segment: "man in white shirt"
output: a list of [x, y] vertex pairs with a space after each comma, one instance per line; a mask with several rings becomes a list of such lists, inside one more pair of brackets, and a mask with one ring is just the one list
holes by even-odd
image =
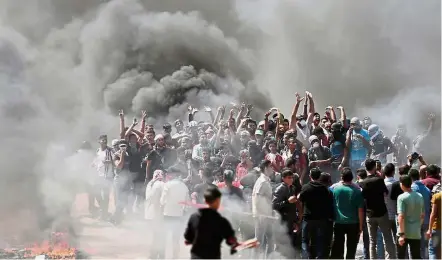
[[163, 224], [163, 210], [160, 202], [164, 188], [164, 175], [163, 171], [159, 170], [155, 170], [153, 174], [153, 179], [148, 183], [146, 187], [145, 204], [145, 218], [149, 223], [150, 228], [151, 226], [151, 232], [150, 255], [150, 259], [164, 259], [165, 255], [165, 250], [164, 246], [163, 241], [156, 236], [164, 231]]
[[270, 177], [273, 173], [273, 169], [269, 160], [263, 160], [260, 164], [260, 169], [261, 173], [259, 178], [257, 179], [253, 188], [252, 195], [252, 211], [255, 222], [255, 236], [258, 240], [260, 244], [260, 248], [257, 249], [263, 253], [268, 245], [267, 257], [273, 251], [272, 232], [272, 218], [268, 218], [273, 216], [272, 202], [272, 193], [273, 195], [272, 187], [270, 181]]
[[93, 162], [93, 166], [97, 171], [97, 175], [92, 177], [93, 181], [93, 185], [92, 190], [93, 194], [89, 196], [90, 207], [95, 204], [95, 199], [96, 199], [100, 208], [101, 219], [106, 219], [109, 215], [108, 211], [110, 194], [110, 189], [112, 181], [114, 174], [114, 170], [112, 158], [112, 148], [107, 145], [107, 135], [101, 135], [98, 140], [100, 146], [96, 152], [96, 156]]
[[172, 167], [167, 170], [168, 174], [172, 179], [165, 183], [162, 194], [160, 202], [163, 208], [163, 212], [165, 224], [165, 229], [164, 238], [167, 242], [167, 236], [171, 230], [172, 236], [172, 259], [177, 259], [179, 254], [180, 246], [179, 240], [182, 233], [184, 227], [180, 224], [185, 222], [183, 222], [183, 217], [185, 213], [185, 207], [187, 206], [181, 204], [181, 202], [186, 201], [190, 201], [189, 190], [185, 183], [183, 182], [181, 174], [179, 170]]
[[[388, 195], [389, 196], [385, 196], [385, 203], [387, 208], [389, 220], [391, 224], [391, 231], [394, 237], [396, 236], [396, 229], [397, 231], [395, 218], [397, 213], [397, 202], [396, 200], [392, 200], [390, 196]], [[394, 183], [398, 181], [394, 177], [395, 172], [395, 168], [394, 164], [390, 163], [388, 163], [384, 168], [384, 173], [385, 177], [384, 181], [387, 188], [389, 195], [391, 192], [393, 182]]]

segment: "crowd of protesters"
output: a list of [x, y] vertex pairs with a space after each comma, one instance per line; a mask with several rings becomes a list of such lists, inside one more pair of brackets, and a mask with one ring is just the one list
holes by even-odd
[[[99, 144], [93, 164], [97, 172], [89, 191], [89, 208], [92, 214], [119, 226], [125, 215], [140, 212], [145, 218], [153, 233], [169, 230], [172, 234], [172, 245], [168, 246], [174, 259], [178, 257], [183, 231], [181, 224], [186, 223], [188, 211], [196, 211], [204, 202], [204, 192], [209, 188], [217, 187], [223, 196], [221, 211], [230, 221], [235, 231], [244, 240], [257, 237], [260, 247], [253, 251], [253, 258], [269, 258], [274, 251], [288, 258], [311, 258], [354, 259], [360, 236], [363, 236], [364, 259], [421, 258], [440, 259], [441, 230], [440, 213], [441, 190], [439, 166], [425, 163], [422, 143], [427, 140], [433, 126], [434, 116], [430, 116], [428, 129], [413, 141], [407, 134], [405, 126], [399, 126], [396, 133], [390, 140], [369, 117], [347, 119], [344, 108], [339, 105], [340, 119], [336, 114], [333, 106], [327, 107], [323, 116], [317, 111], [312, 94], [306, 91], [305, 96], [296, 95], [296, 102], [290, 116], [286, 117], [275, 107], [263, 115], [263, 121], [256, 121], [250, 117], [254, 106], [245, 104], [233, 105], [225, 120], [226, 106], [219, 107], [215, 116], [209, 107], [204, 107], [204, 112], [210, 114], [211, 122], [198, 121], [198, 109], [188, 106], [188, 123], [178, 119], [172, 124], [165, 124], [160, 131], [146, 123], [147, 113], [143, 110], [140, 122], [136, 119], [126, 128], [124, 113], [120, 111], [120, 132], [108, 147], [108, 135], [99, 136]], [[194, 236], [187, 235], [186, 240], [192, 247], [192, 255], [220, 258], [219, 240], [227, 237], [221, 234], [209, 239], [200, 240], [203, 245], [193, 245]], [[165, 241], [156, 238], [152, 242], [151, 259], [163, 258], [166, 250]], [[216, 213], [200, 209], [201, 215], [213, 220], [213, 225], [218, 225]], [[199, 236], [208, 238], [207, 224], [201, 218]], [[115, 199], [115, 212], [109, 213], [109, 200], [111, 191]], [[275, 235], [276, 227], [283, 228], [286, 236]]]

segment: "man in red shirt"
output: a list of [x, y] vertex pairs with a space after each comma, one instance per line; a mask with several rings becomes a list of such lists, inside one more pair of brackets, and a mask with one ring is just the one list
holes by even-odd
[[438, 166], [434, 164], [430, 164], [426, 169], [427, 174], [425, 179], [421, 181], [428, 189], [432, 190], [434, 186], [440, 183], [440, 176], [441, 168]]
[[253, 164], [250, 158], [250, 155], [248, 150], [244, 150], [240, 151], [240, 158], [241, 162], [238, 164], [236, 168], [235, 181], [239, 182], [249, 171], [253, 166]]

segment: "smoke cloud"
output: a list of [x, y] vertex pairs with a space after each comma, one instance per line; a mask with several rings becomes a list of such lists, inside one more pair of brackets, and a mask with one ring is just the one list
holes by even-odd
[[[391, 0], [380, 2], [340, 0], [325, 3], [317, 1], [267, 1], [263, 0], [213, 1], [187, 0], [148, 1], [126, 0], [102, 1], [81, 0], [71, 1], [42, 0], [27, 2], [5, 0], [0, 2], [0, 118], [2, 125], [0, 136], [3, 147], [0, 153], [1, 179], [0, 217], [11, 220], [0, 229], [0, 234], [20, 234], [31, 229], [21, 224], [35, 218], [32, 212], [44, 209], [52, 215], [57, 215], [56, 205], [68, 203], [76, 190], [63, 189], [65, 183], [87, 176], [87, 169], [77, 176], [75, 165], [86, 160], [73, 153], [84, 139], [93, 142], [100, 133], [107, 133], [112, 139], [118, 131], [117, 110], [124, 109], [127, 114], [138, 114], [143, 108], [160, 123], [183, 117], [188, 103], [199, 107], [209, 104], [212, 108], [232, 101], [248, 101], [255, 105], [257, 114], [273, 106], [279, 106], [286, 115], [295, 101], [294, 93], [308, 90], [313, 93], [318, 111], [329, 105], [344, 105], [349, 116], [369, 116], [391, 137], [398, 123], [406, 123], [411, 137], [425, 129], [427, 112], [434, 112], [440, 119], [440, 1], [432, 0], [423, 2]], [[440, 145], [430, 150], [436, 155], [433, 161], [440, 162]], [[436, 123], [435, 143], [440, 144], [440, 123]], [[0, 235], [0, 241], [9, 239]]]

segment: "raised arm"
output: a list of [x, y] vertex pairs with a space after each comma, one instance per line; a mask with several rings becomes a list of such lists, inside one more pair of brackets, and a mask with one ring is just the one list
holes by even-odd
[[213, 114], [213, 112], [211, 108], [207, 106], [205, 106], [204, 109], [204, 111], [208, 113], [211, 119], [212, 124], [214, 121], [215, 123], [215, 118]]
[[344, 108], [341, 106], [339, 106], [336, 108], [340, 110], [340, 115], [341, 115], [340, 119], [342, 123], [344, 129], [347, 129], [348, 125], [347, 126], [346, 114]]
[[246, 115], [244, 116], [249, 117], [250, 117], [251, 112], [253, 109], [253, 105], [251, 104], [247, 104], [246, 109]]
[[294, 107], [293, 108], [291, 116], [290, 124], [290, 128], [294, 130], [296, 134], [297, 128], [296, 129], [297, 120], [297, 114], [299, 107], [300, 104], [304, 98], [301, 98], [299, 94], [297, 93], [295, 93], [296, 99], [296, 103]]
[[311, 125], [313, 123], [313, 119], [315, 112], [315, 106], [312, 94], [311, 93], [307, 91], [306, 94], [308, 96], [309, 106], [309, 111], [306, 122], [307, 120], [308, 125]]
[[218, 125], [218, 122], [224, 118], [225, 110], [225, 106], [221, 106], [217, 109], [217, 113], [215, 118], [213, 122], [213, 125]]
[[306, 119], [308, 116], [308, 98], [307, 91], [304, 99], [303, 113], [303, 117]]
[[125, 125], [124, 116], [124, 112], [122, 109], [119, 111], [120, 127], [120, 139], [124, 139], [125, 135]]
[[147, 115], [147, 114], [146, 110], [142, 110], [141, 113], [142, 120], [141, 121], [141, 125], [140, 132], [143, 133], [143, 138], [144, 136], [145, 130], [146, 124], [145, 126]]
[[188, 118], [189, 122], [191, 122], [195, 120], [195, 114], [199, 111], [198, 109], [193, 107], [190, 104], [188, 107]]
[[236, 118], [236, 127], [238, 128], [241, 121], [244, 117], [246, 113], [246, 104], [244, 103], [242, 103], [240, 108], [239, 111], [239, 112]]
[[265, 113], [264, 118], [264, 130], [265, 132], [268, 131], [269, 125], [269, 121], [268, 117], [270, 116], [271, 112], [271, 110], [269, 110], [269, 111]]
[[124, 138], [124, 139], [128, 138], [128, 137], [130, 134], [134, 129], [134, 128], [138, 123], [137, 119], [135, 118], [134, 117], [133, 122], [130, 127], [129, 127], [125, 133]]
[[330, 113], [330, 118], [332, 122], [332, 123], [336, 122], [336, 114], [334, 110], [334, 107], [332, 106], [328, 106], [327, 108]]

